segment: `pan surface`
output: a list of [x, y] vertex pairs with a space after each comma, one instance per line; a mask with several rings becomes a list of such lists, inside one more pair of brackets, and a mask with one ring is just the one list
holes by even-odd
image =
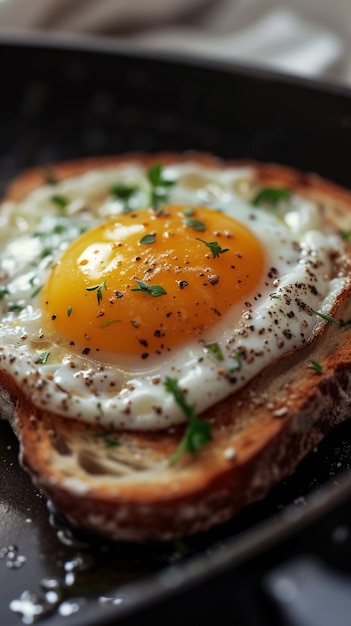
[[[350, 91], [245, 68], [147, 55], [126, 48], [112, 49], [102, 45], [77, 46], [45, 42], [3, 40], [0, 44], [2, 83], [0, 105], [0, 187], [3, 194], [7, 183], [24, 168], [72, 158], [137, 151], [180, 151], [192, 149], [207, 151], [224, 158], [245, 158], [276, 162], [316, 173], [351, 188], [351, 95]], [[275, 625], [275, 618], [260, 586], [268, 567], [298, 553], [320, 553], [323, 542], [326, 560], [331, 558], [325, 539], [340, 522], [349, 496], [350, 422], [338, 426], [286, 481], [274, 490], [264, 501], [249, 507], [232, 521], [204, 535], [161, 546], [113, 545], [72, 531], [58, 518], [18, 465], [18, 445], [7, 422], [0, 423], [0, 618], [6, 626], [35, 621], [39, 616], [45, 626], [75, 625], [140, 624], [152, 618], [155, 623], [188, 623], [221, 613], [222, 623]], [[255, 609], [249, 599], [250, 594], [255, 596]]]

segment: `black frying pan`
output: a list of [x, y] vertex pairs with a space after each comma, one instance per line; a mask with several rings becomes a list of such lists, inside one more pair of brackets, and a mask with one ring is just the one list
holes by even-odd
[[[155, 624], [194, 624], [198, 622], [258, 626], [330, 626], [328, 611], [335, 597], [332, 626], [349, 626], [349, 526], [351, 514], [348, 505], [351, 489], [349, 471], [351, 422], [340, 425], [300, 465], [296, 472], [260, 503], [248, 507], [232, 521], [204, 535], [171, 544], [142, 546], [111, 544], [71, 531], [49, 508], [18, 465], [16, 441], [6, 421], [0, 427], [0, 623], [9, 626], [21, 624], [21, 617], [8, 608], [26, 590], [38, 595], [27, 597], [27, 613], [42, 605], [48, 577], [61, 583], [62, 601], [48, 603], [40, 622], [46, 626], [101, 626], [109, 624], [142, 624], [152, 619]], [[347, 90], [240, 67], [147, 55], [125, 48], [111, 51], [107, 44], [82, 47], [30, 42], [3, 41], [0, 45], [1, 88], [0, 107], [0, 184], [2, 192], [10, 179], [27, 167], [83, 156], [134, 151], [206, 150], [225, 158], [244, 158], [273, 161], [317, 173], [351, 189], [351, 93]]]

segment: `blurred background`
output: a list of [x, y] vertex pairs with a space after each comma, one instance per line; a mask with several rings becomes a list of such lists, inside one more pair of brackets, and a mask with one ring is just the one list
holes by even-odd
[[247, 64], [263, 65], [286, 72], [351, 85], [351, 0], [116, 0], [0, 0], [0, 35], [25, 35], [45, 32], [49, 36], [76, 40], [96, 38], [103, 38], [111, 43], [124, 41], [145, 49], [172, 52]]

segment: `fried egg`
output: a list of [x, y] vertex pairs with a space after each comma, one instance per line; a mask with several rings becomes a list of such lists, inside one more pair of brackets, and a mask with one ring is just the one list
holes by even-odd
[[284, 190], [272, 202], [259, 202], [253, 169], [240, 167], [214, 168], [190, 161], [161, 167], [157, 164], [148, 170], [137, 162], [105, 167], [34, 190], [22, 202], [4, 202], [0, 216], [2, 244], [0, 259], [0, 368], [9, 374], [38, 407], [66, 416], [109, 427], [146, 430], [165, 428], [185, 421], [183, 412], [164, 384], [167, 377], [176, 378], [190, 405], [200, 413], [242, 387], [269, 364], [310, 342], [325, 322], [317, 313], [327, 315], [349, 281], [346, 272], [335, 272], [335, 258], [341, 257], [340, 238], [325, 231], [316, 203]]

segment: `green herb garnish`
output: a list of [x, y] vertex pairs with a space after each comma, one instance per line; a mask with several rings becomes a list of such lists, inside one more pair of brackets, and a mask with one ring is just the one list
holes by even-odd
[[45, 231], [38, 231], [34, 232], [32, 236], [34, 237], [41, 238], [45, 238], [55, 234], [61, 234], [67, 230], [67, 226], [63, 224], [59, 223], [58, 222], [51, 230]]
[[339, 230], [339, 235], [342, 239], [346, 241], [350, 239], [351, 235], [351, 230]]
[[72, 313], [73, 308], [72, 305], [69, 305], [68, 309], [67, 310], [67, 316], [70, 317]]
[[267, 187], [260, 190], [256, 195], [252, 201], [253, 206], [259, 206], [268, 205], [276, 207], [280, 201], [287, 200], [291, 197], [292, 193], [289, 189], [279, 188], [275, 188]]
[[7, 308], [8, 311], [11, 312], [20, 312], [26, 308], [24, 307], [26, 306], [15, 303], [11, 303], [13, 304], [9, 304], [9, 305]]
[[100, 304], [103, 298], [103, 289], [105, 289], [106, 291], [107, 287], [106, 285], [107, 281], [105, 279], [103, 282], [97, 285], [91, 287], [87, 287], [86, 290], [89, 291], [97, 291], [97, 296], [98, 304]]
[[202, 222], [200, 220], [194, 219], [190, 217], [186, 217], [185, 221], [184, 219], [184, 224], [188, 227], [192, 228], [193, 230], [200, 231], [205, 231], [206, 229], [206, 225]]
[[335, 323], [339, 325], [340, 327], [344, 327], [350, 325], [351, 323], [351, 318], [347, 320], [339, 319], [339, 320], [331, 316], [322, 313], [313, 309], [311, 309], [312, 312], [324, 320], [330, 323]]
[[314, 370], [317, 374], [321, 374], [323, 373], [323, 369], [322, 365], [318, 362], [313, 360], [311, 360], [309, 366], [308, 364], [308, 368]]
[[228, 249], [230, 248], [223, 249], [216, 241], [212, 242], [207, 242], [197, 237], [196, 239], [203, 243], [209, 248], [212, 253], [213, 258], [218, 258], [220, 254], [222, 254], [230, 250]]
[[164, 385], [167, 392], [171, 393], [179, 407], [181, 408], [185, 415], [188, 423], [184, 435], [177, 448], [171, 457], [170, 462], [171, 464], [175, 464], [179, 459], [182, 454], [186, 451], [192, 454], [196, 452], [212, 440], [211, 429], [210, 424], [197, 418], [193, 407], [189, 405], [186, 401], [184, 394], [179, 387], [177, 379], [166, 377]]
[[183, 211], [183, 215], [187, 217], [193, 217], [191, 216], [195, 215], [195, 209], [191, 207], [186, 207]]
[[40, 292], [42, 289], [42, 285], [40, 285], [32, 292], [31, 297], [32, 298], [36, 297]]
[[113, 184], [110, 188], [110, 190], [114, 197], [120, 201], [123, 205], [123, 212], [125, 213], [129, 212], [135, 208], [131, 205], [133, 204], [132, 199], [135, 194], [139, 191], [139, 187], [135, 186], [131, 186], [118, 182]]
[[235, 370], [241, 370], [242, 366], [242, 355], [239, 351], [235, 353], [236, 366], [232, 369]]
[[70, 201], [64, 196], [60, 195], [55, 195], [51, 196], [51, 201], [55, 204], [62, 210], [64, 210], [68, 205]]
[[35, 362], [37, 364], [44, 364], [47, 362], [50, 355], [50, 351], [43, 351], [38, 357]]
[[331, 323], [335, 323], [339, 324], [343, 322], [341, 322], [335, 318], [331, 316], [315, 310], [313, 309], [310, 310], [319, 317], [326, 321]]
[[216, 342], [212, 342], [204, 345], [205, 348], [212, 352], [218, 361], [223, 361], [224, 359], [221, 349], [218, 343]]
[[[109, 447], [114, 447], [119, 445], [119, 443], [116, 439], [112, 439], [110, 435], [116, 435], [116, 432], [113, 430], [107, 430], [97, 433], [95, 433], [94, 436], [95, 439], [103, 439], [106, 447], [111, 448]], [[100, 402], [99, 404], [98, 402], [97, 407], [100, 413], [102, 413], [102, 408]]]
[[107, 319], [109, 320], [105, 320], [100, 324], [100, 328], [103, 329], [104, 329], [115, 323], [119, 323], [122, 321], [118, 319]]
[[48, 256], [52, 255], [53, 249], [49, 247], [45, 247], [40, 254], [40, 258], [43, 259]]
[[134, 186], [129, 186], [118, 182], [113, 184], [110, 188], [111, 193], [118, 199], [123, 200], [128, 200], [138, 189], [138, 187]]
[[9, 291], [7, 288], [8, 287], [0, 287], [0, 300], [2, 300], [7, 294], [8, 296], [10, 292]]
[[136, 292], [142, 292], [147, 294], [153, 297], [159, 297], [159, 296], [167, 294], [167, 292], [162, 286], [158, 285], [149, 285], [146, 283], [142, 281], [136, 279], [135, 281], [138, 286], [137, 288], [132, 288], [131, 291]]
[[139, 243], [142, 244], [146, 245], [155, 243], [156, 239], [156, 234], [147, 234], [139, 240]]
[[174, 180], [166, 178], [164, 174], [164, 169], [162, 165], [157, 163], [148, 170], [147, 175], [148, 179], [151, 184], [151, 203], [157, 210], [158, 215], [162, 213], [162, 205], [167, 201], [171, 187], [175, 184]]
[[228, 373], [230, 374], [234, 374], [242, 369], [242, 355], [239, 351], [235, 354], [234, 358], [236, 362], [236, 364], [232, 367], [228, 369]]

